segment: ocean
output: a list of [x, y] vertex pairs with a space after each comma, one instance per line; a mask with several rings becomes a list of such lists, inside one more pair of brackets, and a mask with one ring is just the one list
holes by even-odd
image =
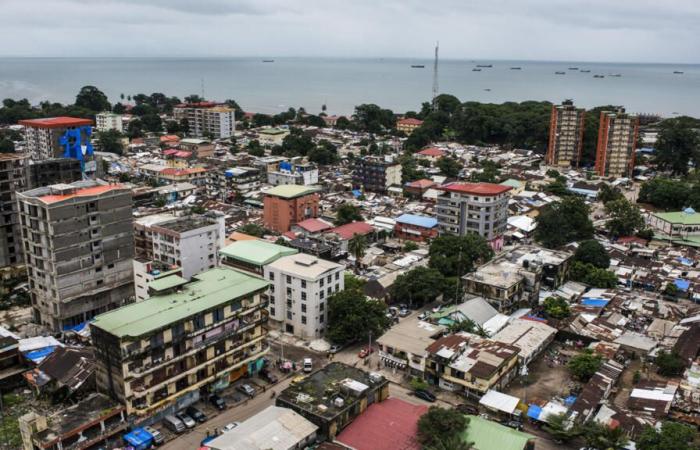
[[[70, 103], [83, 85], [95, 85], [105, 92], [113, 103], [119, 101], [121, 95], [158, 92], [181, 98], [190, 94], [203, 94], [209, 100], [235, 99], [247, 112], [275, 113], [293, 107], [303, 107], [309, 112], [318, 114], [325, 103], [328, 114], [348, 114], [360, 103], [374, 103], [397, 112], [420, 109], [421, 103], [432, 97], [433, 60], [385, 58], [369, 59], [314, 58], [274, 58], [274, 62], [263, 62], [262, 58], [0, 58], [0, 98], [28, 98], [33, 104], [45, 100]], [[559, 102], [572, 98], [576, 104], [585, 107], [611, 104], [625, 106], [629, 112], [661, 114], [665, 116], [682, 115], [700, 116], [700, 65], [663, 64], [514, 61], [476, 61], [464, 59], [439, 61], [439, 91], [457, 96], [460, 100], [495, 103], [530, 100]], [[475, 72], [476, 65], [493, 65]], [[411, 68], [422, 64], [425, 68]]]

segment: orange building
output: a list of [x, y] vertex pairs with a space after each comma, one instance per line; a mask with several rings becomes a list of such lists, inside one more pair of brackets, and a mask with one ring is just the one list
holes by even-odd
[[318, 195], [319, 188], [314, 186], [290, 185], [279, 185], [267, 191], [264, 200], [264, 226], [270, 230], [281, 233], [289, 231], [292, 225], [310, 218], [316, 218], [318, 215], [319, 193]]
[[397, 120], [396, 125], [397, 130], [401, 131], [408, 135], [410, 135], [412, 132], [423, 124], [423, 121], [418, 119], [412, 118], [406, 118]]
[[616, 111], [601, 111], [596, 155], [595, 170], [598, 175], [605, 177], [631, 177], [634, 168], [636, 147], [638, 134], [639, 120], [637, 115], [627, 113], [621, 108]]

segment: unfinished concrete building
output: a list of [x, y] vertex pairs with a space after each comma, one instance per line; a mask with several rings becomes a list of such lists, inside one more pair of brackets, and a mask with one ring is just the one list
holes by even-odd
[[21, 242], [21, 233], [19, 223], [19, 215], [17, 211], [16, 193], [24, 189], [26, 181], [25, 170], [26, 156], [15, 154], [0, 154], [0, 210], [2, 214], [2, 219], [0, 223], [0, 268], [19, 265], [24, 261]]
[[99, 314], [132, 301], [134, 293], [132, 267], [134, 252], [131, 191], [122, 185], [90, 180], [38, 188], [17, 194], [24, 249], [35, 321], [55, 331], [64, 330], [82, 323]]

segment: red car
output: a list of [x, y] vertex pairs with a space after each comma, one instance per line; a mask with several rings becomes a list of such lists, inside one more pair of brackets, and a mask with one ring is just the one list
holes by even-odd
[[361, 349], [358, 355], [360, 358], [364, 358], [368, 356], [372, 353], [374, 352], [374, 348], [370, 347], [365, 347]]

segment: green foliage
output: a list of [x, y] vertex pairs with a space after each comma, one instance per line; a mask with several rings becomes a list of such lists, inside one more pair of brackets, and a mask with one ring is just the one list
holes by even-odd
[[98, 112], [111, 110], [111, 106], [106, 95], [95, 86], [83, 86], [76, 97], [75, 105], [92, 111], [96, 113]]
[[592, 239], [581, 242], [575, 252], [572, 260], [587, 264], [591, 264], [597, 268], [606, 269], [610, 266], [610, 258], [604, 246], [596, 240]]
[[335, 128], [343, 130], [349, 128], [351, 125], [350, 121], [346, 117], [342, 116], [336, 120], [336, 123]]
[[432, 268], [422, 267], [417, 267], [397, 277], [390, 289], [391, 295], [395, 302], [400, 302], [407, 303], [412, 306], [419, 306], [434, 301], [442, 292], [445, 286], [444, 277], [438, 270]]
[[454, 333], [462, 332], [475, 333], [478, 327], [475, 322], [469, 319], [466, 319], [458, 322], [455, 322], [449, 326], [449, 332]]
[[252, 140], [248, 143], [247, 148], [247, 152], [251, 155], [257, 157], [263, 157], [265, 153], [263, 148], [258, 140]]
[[458, 177], [459, 173], [463, 166], [460, 162], [450, 157], [445, 156], [437, 161], [437, 166], [440, 170], [443, 175], [447, 177], [451, 178]]
[[661, 426], [660, 430], [650, 426], [645, 427], [641, 434], [637, 439], [635, 447], [639, 450], [697, 450], [698, 447], [697, 442], [699, 438], [697, 430], [687, 425], [681, 423], [669, 421], [664, 421]]
[[566, 413], [561, 413], [547, 418], [547, 422], [543, 427], [544, 430], [551, 435], [556, 442], [566, 443], [582, 434], [582, 430], [580, 428], [569, 423]]
[[633, 374], [633, 384], [638, 384], [641, 380], [641, 372], [638, 370], [636, 370]]
[[398, 158], [398, 162], [402, 165], [402, 182], [405, 183], [413, 181], [420, 179], [422, 174], [418, 171], [417, 167], [417, 163], [414, 157], [409, 153], [405, 153]]
[[321, 140], [316, 147], [309, 151], [308, 154], [309, 161], [313, 162], [320, 165], [328, 165], [337, 163], [339, 159], [336, 146], [326, 140]]
[[116, 130], [110, 130], [106, 131], [98, 132], [97, 135], [100, 145], [100, 150], [106, 152], [112, 153], [120, 155], [123, 154], [124, 147], [123, 149], [122, 137], [123, 137], [122, 133]]
[[564, 245], [570, 242], [593, 238], [593, 225], [589, 217], [589, 209], [582, 199], [575, 197], [567, 197], [558, 202], [554, 202], [542, 208], [537, 219], [537, 227], [535, 231], [535, 238], [546, 247], [551, 248], [556, 248]]
[[496, 162], [489, 160], [483, 160], [479, 162], [480, 171], [474, 172], [471, 174], [470, 181], [475, 182], [480, 182], [495, 183], [499, 180], [500, 174], [500, 166]]
[[622, 199], [625, 197], [618, 187], [613, 187], [607, 184], [602, 184], [598, 192], [597, 196], [597, 200], [605, 204], [611, 201]]
[[558, 178], [548, 184], [544, 188], [544, 192], [561, 197], [567, 196], [571, 194], [568, 189], [564, 180]]
[[430, 258], [429, 263], [430, 267], [436, 269], [446, 277], [461, 276], [473, 270], [475, 264], [489, 260], [493, 255], [493, 251], [483, 237], [476, 233], [468, 233], [464, 236], [446, 235], [437, 237], [431, 243], [429, 251]]
[[347, 290], [353, 290], [357, 291], [362, 292], [366, 284], [366, 280], [357, 277], [350, 273], [344, 273], [344, 288], [347, 292]]
[[161, 195], [156, 198], [154, 202], [155, 207], [160, 208], [164, 207], [167, 203], [166, 199], [165, 197]]
[[369, 300], [358, 290], [353, 289], [349, 290], [346, 289], [332, 295], [328, 300], [328, 327], [325, 336], [331, 341], [340, 345], [366, 339], [371, 331], [373, 337], [378, 337], [390, 327], [390, 319], [386, 317], [386, 305], [382, 302]]
[[679, 294], [679, 290], [677, 286], [672, 282], [668, 282], [664, 290], [664, 294], [668, 295], [669, 296], [674, 297]]
[[662, 178], [656, 178], [643, 184], [640, 190], [638, 198], [638, 202], [643, 203], [648, 203], [659, 209], [670, 211], [677, 211], [689, 206], [700, 210], [700, 185], [696, 184], [692, 185], [683, 181], [678, 181]]
[[406, 241], [408, 242], [405, 242], [403, 249], [404, 252], [409, 252], [417, 250], [419, 248], [417, 244], [415, 242], [411, 241]]
[[610, 201], [605, 204], [605, 208], [608, 219], [606, 226], [610, 235], [614, 237], [627, 236], [632, 236], [639, 230], [643, 229], [645, 225], [644, 220], [638, 207], [632, 204], [624, 198]]
[[126, 135], [131, 139], [135, 138], [139, 138], [143, 136], [143, 125], [140, 119], [132, 118], [129, 122], [127, 126], [127, 130]]
[[590, 421], [583, 427], [583, 437], [588, 447], [592, 450], [623, 450], [627, 447], [628, 440], [625, 434], [626, 430], [622, 427], [611, 428], [595, 421]]
[[141, 117], [141, 121], [144, 129], [149, 132], [158, 133], [163, 130], [163, 126], [161, 118], [158, 114], [153, 113], [151, 114], [146, 114]]
[[543, 303], [543, 306], [547, 315], [556, 319], [562, 319], [568, 317], [570, 314], [570, 310], [568, 302], [564, 299], [560, 297], [547, 297]]
[[613, 288], [617, 286], [617, 277], [613, 272], [603, 269], [597, 267], [592, 264], [575, 261], [572, 265], [570, 271], [570, 277], [572, 280], [581, 282], [597, 288]]
[[682, 374], [685, 368], [685, 361], [675, 351], [671, 352], [666, 352], [665, 350], [661, 350], [658, 354], [655, 361], [658, 368], [658, 372], [662, 375], [667, 376], [678, 376]]
[[355, 266], [356, 268], [360, 265], [360, 260], [364, 257], [366, 249], [368, 245], [367, 240], [365, 236], [360, 234], [355, 234], [348, 243], [348, 251], [354, 256], [355, 260]]
[[238, 232], [258, 237], [263, 237], [266, 232], [265, 228], [257, 224], [253, 223], [248, 223], [238, 228]]
[[410, 383], [411, 389], [416, 390], [427, 390], [428, 388], [428, 384], [424, 379], [416, 377], [412, 377], [414, 378], [411, 378]]
[[3, 137], [1, 137], [0, 140], [0, 153], [14, 153], [15, 151], [15, 147], [14, 143], [11, 139]]
[[574, 377], [582, 381], [587, 381], [595, 374], [602, 364], [602, 355], [594, 354], [592, 350], [588, 349], [575, 356], [568, 362], [567, 366]]
[[207, 210], [203, 206], [199, 205], [196, 205], [190, 208], [190, 213], [199, 215], [204, 214], [205, 214]]
[[375, 104], [362, 104], [355, 107], [354, 123], [360, 131], [365, 131], [371, 133], [381, 133], [387, 130], [392, 130], [395, 126], [395, 120], [393, 112], [388, 109], [383, 109]]
[[305, 133], [300, 128], [291, 128], [290, 133], [286, 136], [284, 138], [281, 145], [283, 154], [288, 157], [301, 156], [306, 156], [315, 146], [311, 137], [311, 136]]
[[339, 226], [350, 223], [356, 221], [362, 221], [363, 218], [358, 207], [352, 204], [348, 203], [343, 203], [336, 212], [335, 225]]
[[458, 411], [454, 409], [446, 409], [434, 406], [431, 406], [428, 411], [418, 421], [418, 441], [422, 444], [424, 448], [433, 448], [438, 449], [447, 448], [441, 443], [455, 438], [459, 439], [467, 428], [469, 423], [469, 418]]
[[661, 170], [670, 170], [673, 175], [683, 175], [687, 174], [689, 167], [689, 162], [694, 167], [698, 165], [700, 154], [700, 135], [697, 130], [697, 120], [685, 116], [664, 120], [661, 124], [658, 139], [655, 145], [656, 152], [656, 162]]

